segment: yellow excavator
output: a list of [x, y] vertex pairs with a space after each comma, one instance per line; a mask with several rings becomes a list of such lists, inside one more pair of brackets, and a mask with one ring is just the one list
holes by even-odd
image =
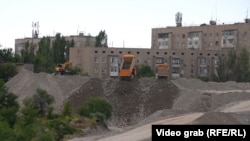
[[125, 79], [130, 80], [136, 77], [137, 74], [135, 64], [135, 56], [133, 55], [123, 55], [122, 60], [122, 62], [119, 73], [120, 79], [124, 80]]
[[63, 64], [57, 64], [55, 68], [55, 75], [60, 74], [58, 75], [63, 75], [69, 73], [69, 72], [72, 67], [72, 62], [66, 62]]

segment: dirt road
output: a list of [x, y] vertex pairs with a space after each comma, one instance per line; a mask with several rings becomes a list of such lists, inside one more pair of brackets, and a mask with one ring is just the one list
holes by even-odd
[[187, 124], [202, 116], [204, 114], [202, 113], [191, 113], [193, 114], [188, 114], [172, 118], [164, 119], [165, 120], [160, 120], [153, 122], [147, 124], [136, 128], [128, 131], [123, 132], [123, 133], [107, 137], [100, 136], [96, 137], [76, 138], [68, 141], [140, 141], [148, 139], [152, 138], [151, 137], [151, 128], [153, 124]]

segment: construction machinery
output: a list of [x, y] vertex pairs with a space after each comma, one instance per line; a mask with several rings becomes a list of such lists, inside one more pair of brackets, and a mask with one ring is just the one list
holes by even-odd
[[65, 73], [69, 73], [71, 68], [72, 68], [72, 62], [66, 62], [63, 64], [57, 64], [55, 68], [55, 75], [60, 74], [60, 75], [64, 75]]
[[133, 55], [123, 55], [122, 59], [122, 63], [120, 68], [119, 75], [121, 79], [125, 79], [130, 80], [136, 77], [137, 74], [135, 64], [135, 56]]
[[159, 78], [167, 78], [168, 80], [169, 76], [169, 65], [167, 64], [156, 64], [156, 77]]

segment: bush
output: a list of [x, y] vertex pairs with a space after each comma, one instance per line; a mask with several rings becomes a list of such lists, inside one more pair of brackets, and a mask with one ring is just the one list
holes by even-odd
[[17, 71], [15, 65], [10, 63], [5, 63], [7, 64], [0, 64], [0, 79], [2, 79], [6, 82], [12, 77], [16, 75], [17, 73]]
[[66, 123], [61, 120], [57, 119], [56, 119], [54, 120], [53, 120], [49, 122], [49, 126], [53, 129], [54, 129], [55, 135], [54, 134], [55, 140], [59, 141], [62, 140], [63, 140], [63, 139], [65, 135], [74, 134], [77, 130], [74, 128], [70, 126]]
[[140, 77], [154, 77], [155, 75], [153, 71], [149, 66], [143, 64], [139, 66], [137, 66], [137, 76]]
[[17, 96], [12, 93], [9, 93], [7, 89], [4, 84], [3, 80], [0, 79], [0, 122], [3, 121], [9, 123], [10, 127], [13, 127], [14, 123], [15, 125], [17, 115], [16, 114], [19, 108], [19, 105], [16, 100], [17, 98]]
[[206, 82], [210, 81], [209, 80], [209, 77], [203, 76], [199, 77], [200, 80]]
[[69, 102], [68, 101], [64, 103], [64, 105], [62, 115], [65, 116], [71, 116], [72, 112], [71, 114], [71, 106]]
[[84, 106], [79, 109], [78, 113], [83, 116], [90, 117], [91, 119], [91, 114], [101, 113], [102, 114], [106, 117], [104, 118], [107, 119], [111, 118], [113, 107], [112, 109], [112, 105], [103, 98], [101, 97], [94, 97], [96, 98], [92, 98], [87, 101], [84, 105]]

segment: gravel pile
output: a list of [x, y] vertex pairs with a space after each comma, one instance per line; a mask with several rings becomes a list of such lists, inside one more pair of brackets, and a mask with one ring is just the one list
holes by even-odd
[[18, 97], [18, 102], [22, 105], [23, 100], [28, 97], [30, 97], [36, 93], [36, 89], [39, 88], [46, 90], [49, 94], [53, 95], [55, 99], [54, 108], [54, 112], [58, 113], [59, 112], [61, 111], [63, 103], [70, 95], [86, 82], [90, 79], [87, 77], [77, 76], [79, 75], [72, 76], [62, 75], [64, 76], [56, 75], [56, 76], [51, 74], [43, 73], [22, 72], [21, 72], [18, 74], [6, 83], [6, 85], [10, 92], [11, 92], [15, 93]]

